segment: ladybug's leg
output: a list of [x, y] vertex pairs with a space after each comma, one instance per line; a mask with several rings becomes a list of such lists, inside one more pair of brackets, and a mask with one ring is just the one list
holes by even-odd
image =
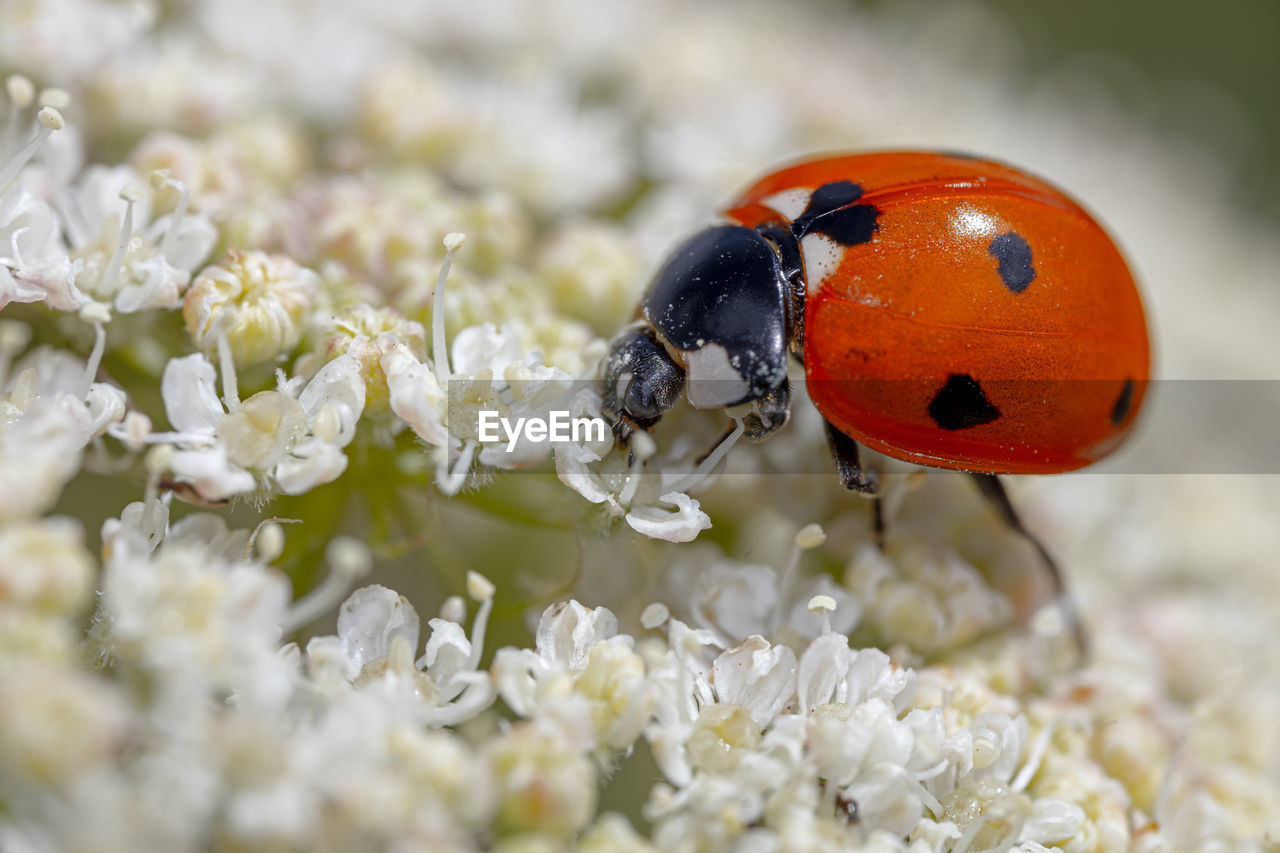
[[859, 444], [824, 419], [827, 442], [841, 481], [845, 488], [873, 499], [873, 520], [875, 540], [878, 546], [882, 548], [884, 544], [885, 525], [878, 480], [874, 472], [864, 469], [859, 463]]
[[737, 424], [731, 421], [729, 425], [715, 442], [696, 458], [694, 462], [695, 466], [700, 465], [726, 441], [727, 441], [737, 428]]
[[1073, 600], [1066, 589], [1063, 577], [1055, 561], [1041, 541], [1024, 527], [998, 476], [993, 474], [971, 473], [972, 477], [983, 496], [1000, 516], [1007, 526], [1027, 540], [1034, 548], [1049, 571], [1057, 604], [1061, 607], [1078, 648], [1082, 654], [1087, 650], [1087, 639]]

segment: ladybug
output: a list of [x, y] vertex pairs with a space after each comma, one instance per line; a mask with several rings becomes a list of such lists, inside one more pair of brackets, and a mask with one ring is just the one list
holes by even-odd
[[1018, 521], [997, 475], [1061, 473], [1091, 464], [1118, 448], [1132, 428], [1146, 390], [1150, 357], [1144, 309], [1133, 277], [1115, 243], [1088, 213], [1058, 187], [994, 160], [936, 152], [884, 152], [826, 156], [787, 166], [760, 179], [729, 206], [722, 221], [695, 234], [676, 248], [657, 272], [641, 302], [637, 321], [616, 336], [601, 369], [603, 405], [621, 443], [652, 427], [683, 393], [694, 408], [750, 407], [740, 423], [747, 438], [763, 441], [789, 419], [788, 356], [802, 361], [809, 397], [825, 420], [829, 445], [844, 486], [874, 497], [876, 477], [858, 463], [859, 444], [907, 462], [971, 473], [1005, 520], [1032, 541], [1052, 568], [1048, 554]]

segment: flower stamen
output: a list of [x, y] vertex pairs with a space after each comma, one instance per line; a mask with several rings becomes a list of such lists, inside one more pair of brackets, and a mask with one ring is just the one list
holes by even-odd
[[356, 580], [369, 573], [374, 557], [366, 544], [352, 537], [340, 536], [330, 541], [326, 549], [326, 559], [330, 572], [317, 587], [294, 603], [288, 612], [282, 629], [286, 635], [293, 632], [340, 605], [350, 592]]
[[65, 122], [59, 111], [51, 107], [43, 107], [37, 115], [40, 126], [35, 136], [16, 151], [0, 169], [0, 191], [6, 189], [30, 159], [44, 144], [50, 135], [64, 126]]
[[111, 256], [99, 286], [99, 291], [106, 296], [115, 293], [119, 273], [132, 236], [134, 205], [142, 200], [142, 191], [136, 184], [128, 184], [120, 192], [119, 197], [127, 203], [117, 244]]
[[82, 320], [93, 325], [95, 330], [95, 342], [77, 390], [77, 397], [86, 401], [90, 390], [96, 378], [105, 350], [105, 324], [111, 320], [109, 310], [100, 303], [91, 302], [79, 311], [79, 315]]
[[445, 327], [444, 304], [445, 287], [453, 256], [466, 239], [466, 235], [459, 232], [451, 232], [444, 237], [446, 252], [434, 289], [432, 305], [432, 319], [433, 341], [432, 359], [437, 378], [442, 386], [449, 380], [450, 372]]
[[808, 603], [808, 611], [821, 616], [823, 624], [823, 637], [832, 634], [830, 615], [837, 609], [837, 602], [830, 596], [821, 594], [812, 597]]
[[169, 224], [160, 242], [159, 253], [164, 256], [169, 256], [174, 250], [179, 227], [186, 214], [190, 199], [190, 194], [185, 182], [171, 178], [168, 169], [160, 169], [152, 173], [151, 178], [153, 188], [159, 193], [166, 188], [174, 188], [179, 194], [179, 200], [171, 215]]
[[223, 389], [223, 401], [229, 412], [239, 410], [241, 403], [238, 393], [238, 383], [234, 360], [234, 355], [226, 329], [227, 322], [223, 322], [216, 338], [216, 346], [219, 363], [219, 371]]
[[492, 610], [496, 588], [494, 584], [484, 576], [474, 571], [468, 571], [466, 578], [467, 594], [474, 600], [479, 601], [480, 605], [474, 620], [470, 639], [471, 651], [468, 662], [468, 667], [473, 670], [478, 667], [482, 654], [488, 619]]
[[35, 89], [30, 79], [20, 74], [12, 74], [4, 82], [9, 101], [9, 108], [3, 135], [0, 139], [0, 156], [6, 155], [13, 149], [22, 113], [34, 102]]
[[[793, 546], [788, 562], [779, 578], [777, 600], [772, 627], [776, 631], [784, 622], [791, 603], [791, 593], [803, 552], [821, 546], [826, 540], [825, 532], [820, 525], [810, 524], [798, 531], [793, 539]], [[826, 596], [819, 596], [809, 602], [809, 610], [813, 610], [814, 602], [821, 598], [831, 601], [831, 610], [835, 609], [835, 602]], [[827, 615], [825, 624], [829, 627], [829, 615]]]

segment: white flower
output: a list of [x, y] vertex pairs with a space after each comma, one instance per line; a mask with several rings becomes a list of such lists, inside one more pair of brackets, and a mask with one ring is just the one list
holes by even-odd
[[153, 309], [174, 309], [182, 304], [181, 297], [195, 268], [209, 255], [217, 240], [217, 230], [207, 216], [188, 212], [189, 194], [185, 185], [158, 172], [151, 180], [156, 193], [172, 188], [179, 196], [173, 212], [151, 221], [157, 196], [143, 189], [143, 178], [128, 166], [105, 167], [94, 165], [84, 170], [77, 182], [66, 190], [65, 214], [68, 240], [76, 262], [75, 281], [81, 289], [111, 303], [115, 311], [127, 313]]
[[536, 650], [499, 649], [491, 669], [499, 692], [506, 704], [519, 715], [554, 722], [581, 751], [603, 751], [629, 748], [651, 718], [654, 700], [646, 680], [644, 660], [632, 649], [633, 641], [629, 636], [616, 636], [617, 621], [612, 612], [600, 607], [590, 612], [574, 600], [547, 608], [538, 624]]
[[429, 367], [416, 359], [406, 346], [396, 346], [386, 334], [379, 342], [385, 349], [381, 364], [388, 381], [391, 409], [409, 425], [419, 437], [438, 448], [464, 448], [450, 469], [447, 454], [439, 454], [437, 482], [446, 494], [453, 494], [463, 486], [472, 458], [498, 468], [521, 468], [536, 464], [550, 455], [551, 442], [533, 442], [522, 434], [512, 447], [499, 429], [496, 439], [485, 440], [480, 434], [480, 411], [494, 412], [514, 425], [522, 418], [547, 420], [551, 409], [562, 409], [571, 389], [571, 376], [560, 369], [542, 364], [538, 353], [523, 354], [515, 330], [484, 324], [459, 331], [452, 345], [451, 371], [442, 383], [440, 365]]
[[0, 607], [19, 608], [34, 612], [59, 612], [74, 616], [79, 614], [88, 603], [93, 593], [94, 565], [83, 545], [83, 530], [73, 519], [55, 517], [0, 526], [0, 553], [5, 556], [0, 562]]
[[45, 77], [73, 79], [99, 68], [104, 59], [129, 47], [154, 21], [156, 10], [151, 5], [103, 3], [98, 0], [62, 0], [57, 3], [0, 7], [0, 54], [6, 56], [8, 64]]
[[597, 775], [591, 762], [568, 741], [563, 729], [535, 722], [519, 722], [487, 742], [484, 752], [493, 770], [499, 793], [498, 824], [512, 831], [542, 832], [567, 836], [583, 828], [594, 815], [597, 795]]
[[358, 669], [390, 654], [393, 640], [402, 639], [411, 650], [416, 649], [418, 642], [419, 621], [417, 613], [406, 598], [383, 586], [373, 585], [354, 591], [338, 611], [337, 634], [342, 641], [346, 652]]
[[62, 230], [60, 220], [48, 204], [34, 197], [23, 184], [16, 184], [6, 191], [0, 186], [0, 265], [0, 309], [10, 302], [28, 302], [45, 301], [52, 308], [63, 311], [80, 309], [88, 300], [75, 285], [75, 277], [79, 262], [73, 262], [62, 242]]
[[595, 644], [612, 638], [617, 632], [617, 619], [611, 611], [602, 607], [590, 610], [573, 600], [548, 607], [539, 622], [536, 634], [536, 649], [539, 655], [551, 665], [562, 667], [572, 671], [580, 671], [585, 667], [592, 648]]
[[563, 213], [597, 202], [622, 189], [624, 177], [619, 152], [625, 149], [624, 128], [611, 111], [586, 109], [570, 101], [563, 87], [527, 80], [523, 87], [494, 86], [467, 102], [480, 113], [481, 129], [460, 152], [459, 173], [472, 179], [480, 178], [507, 188], [551, 213]]
[[847, 636], [830, 632], [814, 640], [799, 658], [797, 669], [797, 692], [799, 713], [804, 714], [813, 709], [834, 700], [841, 701], [846, 697], [837, 694], [838, 688], [844, 686], [851, 658]]
[[[770, 567], [726, 559], [715, 549], [691, 551], [686, 558], [673, 562], [667, 574], [667, 586], [675, 600], [686, 600], [692, 622], [713, 632], [724, 648], [754, 634], [769, 637], [781, 636], [807, 638], [820, 636], [826, 630], [846, 634], [857, 624], [861, 612], [857, 602], [846, 589], [837, 585], [826, 575], [816, 575], [797, 584], [793, 581], [805, 549], [797, 545], [792, 552], [788, 566], [781, 574]], [[834, 610], [823, 619], [809, 610], [809, 602], [818, 594], [832, 599]]]
[[876, 548], [868, 545], [857, 549], [845, 574], [845, 583], [866, 614], [868, 620], [887, 641], [904, 641], [917, 650], [931, 651], [962, 643], [1008, 621], [1012, 611], [1008, 599], [990, 586], [975, 567], [965, 562], [953, 552], [937, 553], [929, 547], [919, 546], [906, 549], [891, 562]]
[[674, 512], [653, 506], [638, 506], [626, 514], [626, 521], [631, 527], [643, 535], [672, 542], [691, 542], [700, 531], [711, 528], [710, 517], [701, 510], [699, 502], [682, 492], [668, 492], [659, 498], [660, 503], [674, 508]]
[[174, 432], [151, 434], [149, 441], [173, 441], [180, 449], [173, 457], [170, 468], [177, 477], [191, 483], [203, 499], [214, 501], [254, 490], [262, 476], [286, 494], [300, 494], [338, 477], [346, 468], [346, 458], [340, 448], [350, 442], [364, 405], [364, 384], [356, 360], [347, 355], [329, 362], [303, 389], [298, 399], [283, 390], [263, 391], [227, 410], [217, 398], [214, 367], [201, 353], [171, 360], [166, 366], [161, 384], [163, 402]]
[[762, 637], [754, 634], [738, 646], [719, 655], [713, 665], [713, 683], [719, 701], [742, 706], [750, 712], [753, 722], [762, 729], [766, 728], [792, 699], [796, 688], [797, 662], [795, 654], [789, 647], [781, 645], [772, 646]]
[[401, 343], [387, 332], [378, 338], [378, 345], [383, 351], [380, 366], [387, 378], [390, 408], [422, 439], [435, 447], [453, 447], [459, 441], [451, 436], [446, 425], [448, 405], [447, 393], [430, 364], [422, 363], [407, 346]]
[[77, 360], [39, 347], [20, 362], [8, 394], [0, 398], [0, 519], [36, 513], [51, 507], [65, 485], [79, 469], [84, 447], [124, 415], [124, 394], [116, 387], [91, 381], [98, 367], [94, 357], [76, 373]]
[[[553, 448], [556, 471], [559, 480], [594, 504], [608, 503], [613, 514], [622, 514], [624, 511], [603, 477], [592, 466], [604, 459], [614, 447], [613, 435], [606, 435], [602, 442], [593, 436], [583, 435], [580, 440], [557, 443]], [[601, 417], [600, 395], [592, 388], [579, 388], [567, 402], [567, 410], [572, 418]]]
[[185, 517], [172, 527], [154, 553], [143, 542], [144, 532], [125, 522], [108, 530], [112, 543], [103, 574], [100, 618], [106, 629], [111, 651], [146, 668], [180, 677], [168, 687], [175, 692], [164, 700], [182, 704], [204, 701], [193, 685], [236, 685], [255, 693], [281, 673], [258, 669], [263, 661], [274, 656], [289, 601], [287, 581], [257, 564], [238, 560], [248, 534], [229, 531], [221, 519], [204, 513]]
[[317, 296], [320, 283], [317, 274], [282, 255], [272, 255], [259, 251], [238, 252], [233, 250], [220, 263], [204, 268], [188, 290], [183, 303], [183, 317], [194, 342], [208, 352], [223, 346], [228, 347], [237, 365], [248, 365], [266, 361], [293, 349], [301, 339], [304, 323]]
[[1050, 799], [1043, 799], [1035, 802], [1032, 815], [1022, 827], [1018, 837], [1020, 843], [1033, 842], [1039, 845], [1058, 845], [1069, 841], [1076, 836], [1080, 826], [1086, 819], [1084, 811], [1077, 805]]

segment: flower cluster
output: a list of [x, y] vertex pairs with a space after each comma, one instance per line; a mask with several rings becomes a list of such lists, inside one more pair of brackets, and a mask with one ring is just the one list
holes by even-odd
[[[971, 76], [867, 13], [804, 6], [783, 17], [765, 3], [369, 2], [24, 0], [0, 4], [0, 768], [0, 850], [256, 849], [583, 851], [1263, 851], [1280, 836], [1275, 643], [1274, 484], [1227, 478], [1080, 478], [1021, 488], [1029, 524], [1060, 546], [1093, 647], [1080, 650], [1053, 620], [1037, 555], [986, 511], [961, 479], [884, 471], [886, 539], [873, 538], [868, 507], [832, 481], [799, 474], [825, 459], [821, 423], [796, 376], [791, 424], [770, 441], [740, 453], [743, 421], [682, 406], [621, 450], [607, 432], [552, 442], [487, 434], [483, 419], [600, 418], [597, 366], [662, 253], [761, 168], [814, 149], [902, 143], [985, 150], [1056, 176], [1098, 205], [1160, 290], [1153, 295], [1174, 366], [1257, 376], [1276, 295], [1247, 285], [1273, 279], [1280, 252], [1204, 189], [1197, 223], [1182, 215], [1188, 182], [1212, 182], [1140, 127], [1059, 101], [1048, 111], [993, 76]], [[989, 30], [968, 6], [932, 27], [943, 37]], [[743, 75], [742, 56], [768, 57], [768, 73]]]

